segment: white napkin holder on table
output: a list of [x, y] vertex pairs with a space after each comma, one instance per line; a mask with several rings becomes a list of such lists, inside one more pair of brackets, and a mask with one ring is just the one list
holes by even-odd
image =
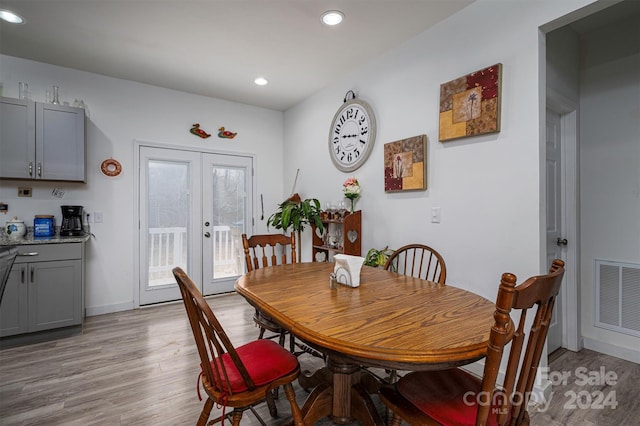
[[364, 262], [365, 258], [359, 256], [355, 256], [342, 254], [335, 254], [334, 259], [335, 263], [334, 272], [337, 282], [340, 284], [352, 287], [358, 287], [360, 284], [360, 272]]

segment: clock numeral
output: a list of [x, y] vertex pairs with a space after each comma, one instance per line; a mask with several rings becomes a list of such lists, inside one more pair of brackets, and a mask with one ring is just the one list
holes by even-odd
[[361, 125], [366, 121], [366, 116], [363, 115], [358, 121], [358, 124]]
[[346, 120], [347, 119], [353, 118], [353, 108], [349, 108], [349, 109], [345, 111], [346, 116]]
[[359, 141], [363, 146], [366, 145], [366, 141], [362, 139], [359, 140]]
[[362, 136], [368, 133], [368, 127], [366, 126], [364, 127], [362, 127], [360, 132], [361, 136]]

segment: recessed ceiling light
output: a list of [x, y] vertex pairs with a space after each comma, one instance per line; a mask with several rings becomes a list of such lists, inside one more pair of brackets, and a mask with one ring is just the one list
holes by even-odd
[[322, 21], [325, 25], [332, 26], [339, 25], [337, 24], [341, 23], [344, 18], [344, 14], [342, 12], [335, 10], [331, 10], [323, 13], [322, 17]]
[[7, 10], [0, 10], [0, 19], [1, 19], [7, 22], [17, 24], [23, 24], [25, 21], [22, 17], [15, 13], [11, 11]]
[[263, 86], [268, 84], [268, 80], [267, 79], [262, 77], [259, 77], [254, 80], [254, 83], [257, 85]]

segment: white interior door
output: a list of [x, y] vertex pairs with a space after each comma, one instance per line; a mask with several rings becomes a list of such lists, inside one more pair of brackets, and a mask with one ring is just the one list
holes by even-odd
[[244, 271], [241, 236], [252, 217], [252, 157], [204, 153], [186, 150], [140, 146], [139, 191], [139, 243], [140, 251], [139, 304], [144, 305], [181, 299], [180, 293], [172, 274], [172, 269], [177, 266], [183, 268], [205, 295], [232, 291], [235, 281]]
[[[568, 243], [563, 233], [562, 194], [562, 169], [561, 124], [560, 115], [551, 110], [547, 110], [546, 131], [546, 177], [547, 227], [546, 231], [547, 237], [547, 267], [551, 265], [551, 261], [556, 258], [565, 259], [564, 249]], [[549, 354], [562, 346], [563, 322], [563, 310], [562, 291], [555, 302], [553, 315], [548, 334], [547, 348]]]

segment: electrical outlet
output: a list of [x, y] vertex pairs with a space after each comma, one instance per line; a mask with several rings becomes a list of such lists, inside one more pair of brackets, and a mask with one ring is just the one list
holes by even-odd
[[96, 223], [102, 223], [103, 221], [103, 213], [101, 212], [94, 212], [93, 217], [93, 221]]
[[18, 187], [18, 197], [32, 197], [32, 188], [30, 187]]

